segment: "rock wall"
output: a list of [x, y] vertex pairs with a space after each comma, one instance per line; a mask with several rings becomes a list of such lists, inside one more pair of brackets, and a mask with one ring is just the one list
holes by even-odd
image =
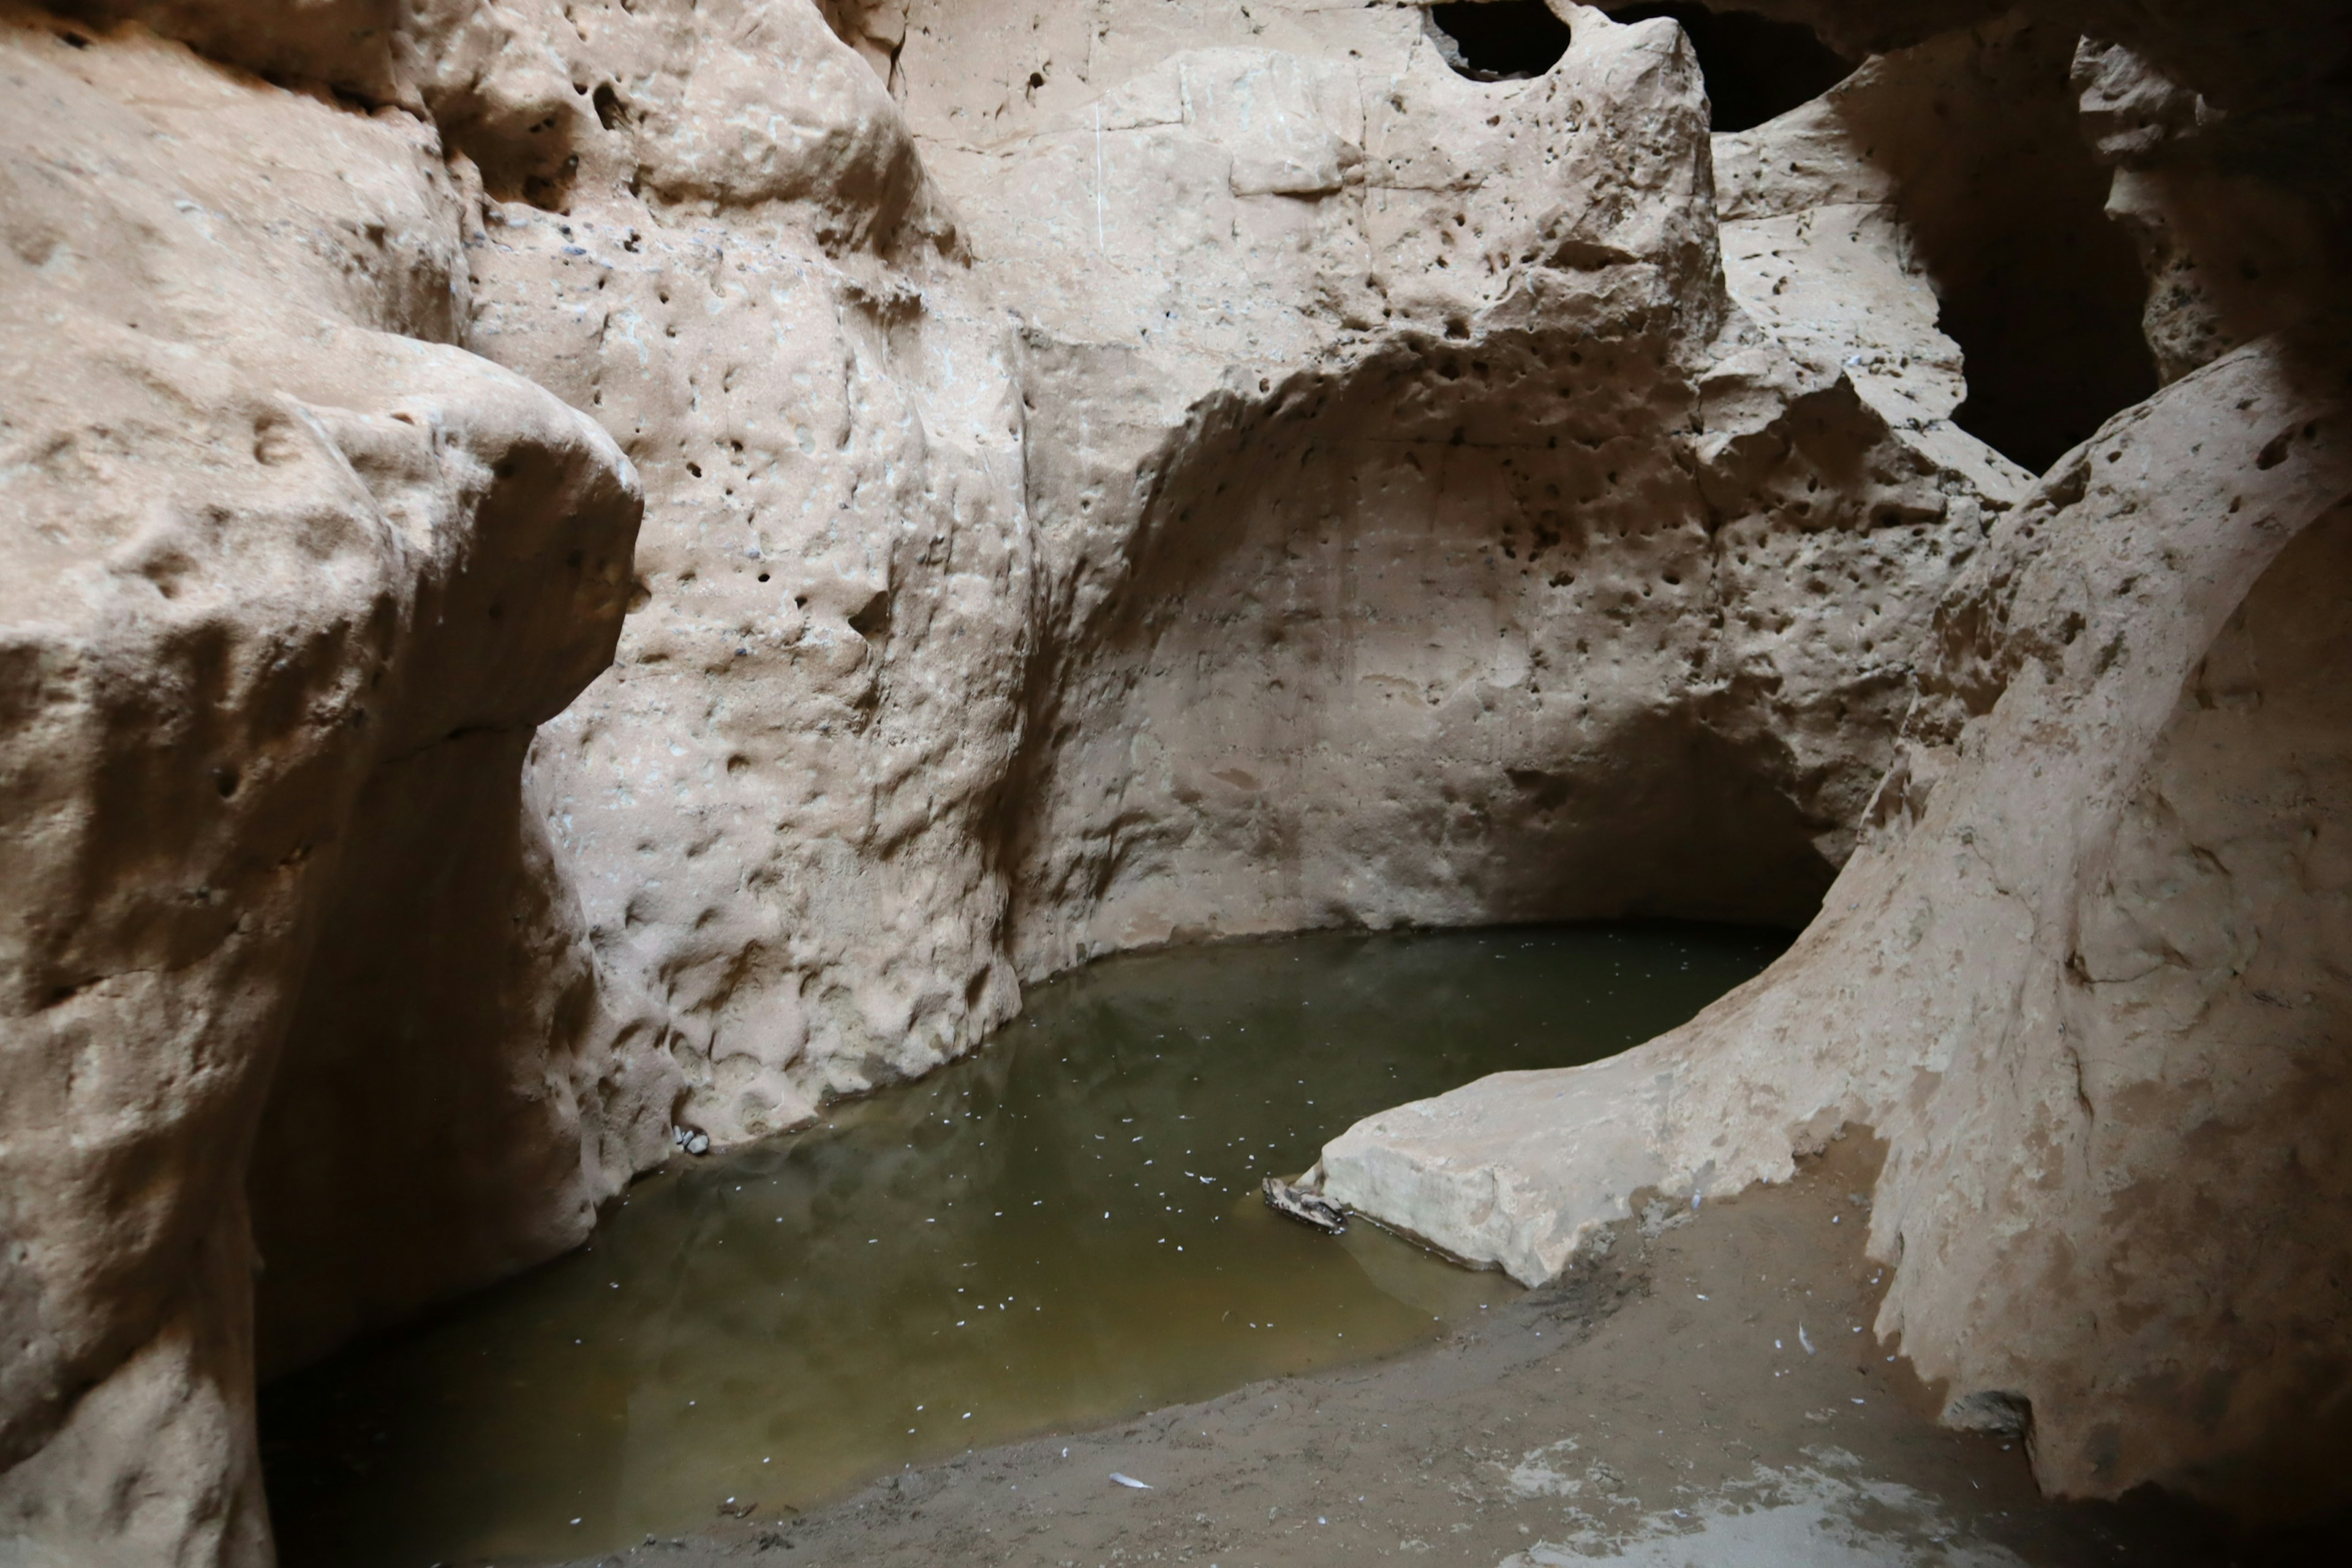
[[972, 1045], [1018, 1005], [997, 936], [1005, 891], [987, 847], [1019, 725], [1033, 568], [1009, 332], [972, 291], [961, 240], [879, 81], [806, 5], [678, 5], [527, 13], [602, 115], [580, 120], [577, 162], [559, 211], [520, 199], [489, 205], [475, 258], [478, 349], [532, 376], [604, 423], [644, 475], [649, 500], [631, 616], [613, 668], [533, 748], [530, 795], [578, 883], [626, 1055], [675, 1079], [678, 1126], [729, 1142], [804, 1122], [822, 1095], [919, 1072]]
[[[607, 660], [622, 616], [641, 500], [635, 473], [604, 433], [545, 392], [452, 345], [468, 313], [459, 230], [467, 194], [426, 125], [268, 87], [135, 28], [97, 35], [16, 8], [0, 18], [5, 389], [0, 399], [10, 566], [4, 577], [6, 1028], [0, 1035], [0, 1533], [14, 1562], [262, 1562], [268, 1543], [252, 1441], [252, 1279], [246, 1169], [280, 1061], [299, 1077], [341, 998], [319, 994], [336, 968], [425, 955], [420, 931], [456, 919], [434, 896], [457, 871], [494, 876], [537, 920], [474, 932], [466, 964], [426, 982], [461, 993], [499, 971], [495, 1030], [472, 1037], [473, 1135], [503, 1135], [551, 1079], [586, 1089], [600, 1071], [548, 1005], [584, 954], [542, 858], [517, 857], [515, 816], [435, 815], [449, 797], [514, 789], [521, 748]], [[477, 1199], [454, 1212], [446, 1246], [576, 1201], [559, 1171], [486, 1215]], [[373, 1098], [391, 1064], [362, 1058], [339, 1093]], [[561, 1132], [541, 1177], [581, 1155]], [[297, 1151], [280, 1173], [313, 1177]]]
[[1698, 1197], [1788, 1175], [1792, 1153], [1866, 1124], [1891, 1146], [1873, 1212], [1873, 1248], [1898, 1265], [1876, 1328], [1951, 1392], [1956, 1419], [2030, 1423], [2038, 1473], [2056, 1491], [2112, 1496], [2151, 1479], [2248, 1507], [2305, 1505], [2337, 1485], [2311, 1468], [2307, 1418], [2341, 1387], [2343, 1242], [2331, 1215], [2352, 1175], [2343, 1158], [2346, 873], [2342, 658], [2352, 628], [2332, 575], [2352, 538], [2341, 375], [2254, 344], [2185, 379], [2071, 455], [2009, 520], [1943, 612], [1944, 644], [1864, 844], [1784, 960], [1685, 1027], [1595, 1068], [1504, 1076], [1361, 1122], [1323, 1152], [1325, 1192], [1526, 1280], [1548, 1279], [1641, 1187]]
[[[1566, 52], [1528, 71], [1478, 69], [1413, 5], [1118, 0], [1008, 12], [982, 0], [158, 0], [1, 11], [10, 921], [0, 1122], [0, 1540], [34, 1562], [260, 1563], [268, 1554], [252, 1458], [252, 1366], [291, 1364], [578, 1242], [599, 1203], [672, 1150], [799, 1124], [825, 1099], [971, 1049], [1016, 1008], [1021, 982], [1120, 946], [1333, 923], [1466, 922], [1637, 912], [1801, 922], [1830, 908], [1762, 989], [1606, 1071], [1564, 1081], [1612, 1123], [1580, 1142], [1556, 1119], [1326, 1162], [1352, 1199], [1524, 1272], [1557, 1268], [1580, 1224], [1638, 1183], [1766, 1179], [1843, 1120], [1895, 1139], [1879, 1244], [1906, 1248], [1889, 1324], [1981, 1413], [2029, 1402], [2055, 1485], [2111, 1491], [2150, 1474], [2250, 1496], [2241, 1460], [2328, 1342], [2306, 1310], [2317, 1275], [2282, 1264], [2256, 1314], [2306, 1363], [2246, 1374], [2225, 1320], [2156, 1300], [2157, 1255], [2234, 1175], [2152, 1188], [2111, 1216], [2084, 1157], [2015, 1189], [2019, 1138], [2090, 1150], [2087, 1122], [2036, 1122], [2042, 1102], [2000, 1098], [2011, 1058], [2047, 1066], [2053, 1014], [2015, 999], [2072, 970], [1987, 912], [1943, 915], [1936, 985], [1853, 945], [1891, 939], [1885, 909], [1916, 899], [1937, 816], [1976, 799], [2021, 816], [2058, 742], [2092, 805], [2012, 847], [2080, 926], [2170, 882], [2149, 868], [2262, 815], [2178, 804], [2218, 721], [2169, 714], [2189, 660], [2333, 648], [2309, 563], [2256, 592], [2284, 537], [2326, 509], [2326, 399], [2294, 377], [2329, 304], [2340, 211], [2283, 150], [2342, 41], [2288, 4], [2217, 31], [2200, 8], [1762, 7], [1882, 52], [1827, 95], [1753, 130], [1710, 135], [1706, 81], [1688, 37], [1563, 3]], [[2322, 680], [2224, 738], [2271, 802], [2265, 909], [2325, 860], [2276, 787], [2332, 722]], [[2024, 1254], [1984, 1243], [2031, 1217], [2094, 1257], [2142, 1325], [2121, 1340], [2012, 1300]], [[2275, 1020], [2084, 1002], [2077, 1055], [2139, 1083], [2151, 1052], [2207, 1054]], [[2210, 1109], [2220, 1173], [2311, 1052], [2282, 1047]], [[2077, 609], [2054, 609], [2065, 549], [2095, 535], [2137, 564]], [[2160, 1169], [2155, 1103], [2099, 1124], [2100, 1171]], [[2133, 654], [2084, 672], [2068, 615], [2134, 629]], [[2176, 384], [2033, 484], [2034, 468], [2163, 377]], [[1458, 1176], [1520, 1193], [1458, 1237]], [[2217, 1346], [2189, 1394], [2167, 1346], [2203, 1333]], [[2247, 497], [2276, 526], [2219, 522], [2197, 498]]]
[[[1413, 12], [1197, 8], [1201, 47], [1171, 51], [1162, 8], [1102, 8], [1081, 34], [1023, 35], [985, 6], [910, 9], [891, 78], [971, 241], [977, 274], [1021, 306], [1031, 502], [1050, 603], [1020, 774], [1012, 942], [1024, 976], [1135, 942], [1339, 922], [1454, 921], [1646, 910], [1801, 921], [1839, 861], [1897, 720], [1902, 667], [1946, 576], [2026, 478], [1948, 425], [1956, 396], [1887, 412], [1861, 395], [1841, 364], [1869, 333], [1889, 357], [1955, 358], [1887, 232], [1868, 251], [1885, 268], [1808, 356], [1726, 295], [1696, 64], [1671, 25], [1615, 29], [1595, 13], [1550, 73], [1530, 80], [1475, 84], [1451, 68]], [[1034, 79], [1010, 92], [969, 66], [1002, 49]], [[1871, 585], [1865, 603], [1827, 603], [1828, 583]]]
[[[581, 889], [623, 1058], [681, 1083], [677, 1136], [734, 1140], [799, 1124], [827, 1094], [866, 1089], [971, 1048], [1017, 1004], [1016, 981], [1132, 943], [1339, 921], [1460, 921], [1637, 910], [1801, 921], [1841, 859], [1906, 701], [1900, 672], [1949, 573], [2026, 476], [1948, 427], [1954, 397], [1886, 413], [1840, 382], [1838, 329], [1800, 360], [1722, 291], [1699, 80], [1669, 25], [1590, 37], [1543, 81], [1476, 86], [1445, 68], [1416, 12], [1107, 7], [1022, 29], [986, 5], [833, 13], [898, 95], [795, 6], [751, 7], [722, 27], [648, 7], [538, 20], [563, 69], [521, 101], [572, 98], [562, 191], [493, 176], [470, 342], [605, 421], [648, 486], [637, 603], [613, 670], [538, 742], [529, 787]], [[786, 176], [771, 151], [675, 169], [684, 123], [740, 125], [746, 93], [787, 102], [832, 161]], [[1955, 357], [1916, 301], [1873, 329], [1879, 349]], [[1759, 491], [1834, 489], [1810, 524]], [[772, 79], [781, 58], [820, 58], [822, 91]], [[891, 223], [842, 216], [904, 184]], [[1830, 581], [1874, 584], [1867, 606], [1829, 602]], [[1857, 302], [1845, 331], [1884, 316], [1893, 296]], [[1454, 613], [1465, 593], [1497, 611], [1475, 626]], [[1819, 658], [1824, 627], [1865, 656]]]
[[[1594, 1068], [1498, 1078], [1360, 1123], [1323, 1152], [1322, 1190], [1460, 1255], [1546, 1279], [1644, 1187], [1697, 1200], [1788, 1174], [1791, 1155], [1866, 1125], [1891, 1146], [1874, 1206], [1873, 1249], [1896, 1267], [1877, 1328], [1949, 1391], [1948, 1421], [2026, 1433], [2043, 1484], [2067, 1495], [2113, 1496], [2153, 1480], [2252, 1513], [2288, 1514], [2344, 1497], [2320, 1464], [2344, 1387], [2342, 1202], [2345, 1008], [2341, 664], [2352, 628], [2335, 574], [2352, 531], [2342, 323], [2312, 279], [2347, 237], [2302, 170], [2274, 155], [2285, 131], [2263, 107], [2231, 117], [2163, 79], [2133, 49], [2093, 42], [2074, 61], [2092, 147], [2119, 169], [2110, 211], [2139, 230], [2151, 285], [2145, 322], [2168, 387], [2064, 456], [1996, 529], [1943, 605], [1900, 751], [1822, 913], [1781, 963], [1686, 1027]], [[1852, 145], [1837, 101], [1948, 42], [1885, 56], [1825, 100], [1751, 133], [1759, 169]], [[2304, 104], [2291, 121], [2326, 145], [2331, 115]]]

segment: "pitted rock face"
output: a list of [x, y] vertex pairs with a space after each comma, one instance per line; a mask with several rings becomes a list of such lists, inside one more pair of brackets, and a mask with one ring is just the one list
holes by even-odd
[[[1044, 86], [992, 103], [985, 145], [964, 137], [997, 36], [985, 15], [944, 9], [911, 20], [891, 77], [971, 259], [967, 269], [918, 248], [888, 274], [703, 219], [698, 279], [669, 216], [583, 184], [560, 219], [506, 206], [481, 269], [483, 344], [619, 424], [653, 490], [641, 608], [613, 675], [541, 742], [532, 776], [578, 866], [610, 972], [640, 984], [695, 1087], [681, 1121], [726, 1140], [793, 1124], [816, 1102], [969, 1049], [1012, 1004], [1011, 984], [1118, 945], [1339, 921], [1456, 921], [1633, 910], [1801, 921], [1842, 858], [1900, 717], [1903, 669], [1942, 585], [2023, 478], [1943, 421], [1954, 402], [1883, 411], [1857, 397], [1853, 350], [1951, 362], [1929, 312], [1882, 290], [1800, 359], [1724, 293], [1701, 79], [1675, 27], [1594, 17], [1546, 78], [1480, 86], [1447, 69], [1407, 16], [1360, 13], [1309, 53], [1207, 38], [1171, 53], [1143, 16], [1111, 19], [1092, 58], [1135, 68], [1098, 97], [1056, 110]], [[604, 321], [593, 348], [566, 321]]]
[[[2197, 1219], [2266, 1157], [2265, 1115], [2333, 1128], [2336, 1089], [2306, 1047], [2341, 1011], [2325, 982], [2326, 833], [2281, 780], [2326, 776], [2341, 716], [2278, 668], [2335, 658], [2325, 604], [2335, 405], [2311, 388], [2341, 242], [2278, 128], [2334, 125], [2305, 91], [2346, 57], [2340, 16], [2102, 1], [2057, 15], [1770, 0], [1859, 66], [1828, 93], [1744, 131], [1711, 134], [1709, 67], [1674, 22], [1556, 4], [1567, 42], [1539, 68], [1482, 68], [1416, 6], [1131, 0], [1014, 13], [986, 0], [332, 0], [286, 7], [163, 1], [3, 11], [0, 503], [16, 521], [0, 596], [9, 887], [0, 1209], [0, 1532], [77, 1561], [266, 1561], [250, 1429], [251, 1361], [278, 1369], [578, 1242], [600, 1201], [668, 1152], [761, 1136], [973, 1047], [1018, 1008], [1020, 983], [1116, 947], [1307, 926], [1671, 914], [1815, 924], [1780, 968], [1689, 1030], [1557, 1087], [1486, 1086], [1351, 1132], [1324, 1163], [1333, 1192], [1531, 1278], [1637, 1185], [1766, 1180], [1840, 1123], [1873, 1124], [1893, 1148], [1878, 1216], [1907, 1352], [1958, 1389], [2029, 1399], [2045, 1479], [2103, 1494], [2158, 1476], [2244, 1497], [2296, 1377], [2159, 1288], [2159, 1254], [2221, 1279], [2254, 1267]], [[2316, 1337], [2324, 1237], [2249, 1296], [2264, 1332]], [[2107, 1270], [2078, 1298], [2006, 1237], [2024, 1224]], [[2113, 1300], [2142, 1328], [2082, 1331], [2051, 1316]], [[2199, 1383], [2175, 1399], [2155, 1368], [2195, 1339]], [[2221, 743], [2245, 785], [2216, 794], [2193, 761]], [[2174, 1159], [2186, 1117], [2207, 1118], [2210, 1164]], [[2261, 1040], [2263, 1065], [2224, 1086], [2217, 1055]], [[2240, 1184], [2265, 1214], [2294, 1201], [2274, 1172]]]
[[[12, 565], [5, 592], [9, 968], [0, 1190], [9, 1283], [0, 1511], [12, 1547], [71, 1561], [260, 1560], [268, 1550], [252, 1447], [251, 1245], [244, 1170], [274, 1083], [300, 1078], [319, 968], [356, 949], [389, 960], [434, 913], [433, 868], [499, 854], [518, 815], [479, 837], [448, 818], [422, 861], [371, 867], [376, 827], [433, 817], [407, 779], [432, 771], [464, 798], [513, 789], [521, 747], [610, 658], [642, 499], [635, 473], [604, 430], [524, 380], [441, 342], [463, 331], [468, 286], [456, 265], [464, 195], [426, 129], [398, 116], [377, 121], [243, 79], [133, 28], [97, 40], [51, 19], [12, 12], [5, 37], [6, 405]], [[533, 1129], [552, 1152], [512, 1202], [470, 1212], [435, 1238], [440, 1287], [491, 1276], [582, 1233], [578, 1122]], [[436, 975], [443, 990], [498, 987], [497, 1027], [584, 951], [543, 861], [511, 870], [551, 910], [528, 940], [499, 919], [484, 945]], [[576, 1020], [478, 1051], [468, 1068], [597, 1079]], [[533, 1128], [535, 1100], [493, 1081], [446, 1122], [491, 1139]], [[334, 1092], [374, 1098], [348, 1073]]]

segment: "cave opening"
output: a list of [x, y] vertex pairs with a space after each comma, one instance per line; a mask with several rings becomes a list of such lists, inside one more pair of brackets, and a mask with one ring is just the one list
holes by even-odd
[[1613, 20], [1625, 24], [1665, 16], [1681, 25], [1698, 60], [1710, 102], [1710, 128], [1717, 132], [1741, 132], [1763, 123], [1815, 99], [1851, 74], [1854, 65], [1830, 48], [1811, 27], [1742, 12], [1719, 13], [1685, 0], [1604, 6]]
[[1470, 79], [1485, 82], [1525, 79], [1542, 75], [1557, 63], [1570, 44], [1570, 27], [1539, 0], [1451, 0], [1427, 8], [1431, 36], [1453, 69]]
[[2130, 238], [2105, 213], [2111, 177], [2081, 135], [2070, 73], [2072, 40], [2032, 29], [1982, 49], [1965, 76], [1922, 105], [1900, 92], [1840, 109], [1862, 143], [1885, 149], [1906, 141], [1917, 151], [1901, 157], [1897, 203], [1939, 300], [1937, 326], [1962, 349], [1967, 394], [1952, 422], [2032, 472], [2042, 474], [2116, 413], [2152, 395], [2158, 385], [2154, 358], [2141, 327], [2147, 284]]

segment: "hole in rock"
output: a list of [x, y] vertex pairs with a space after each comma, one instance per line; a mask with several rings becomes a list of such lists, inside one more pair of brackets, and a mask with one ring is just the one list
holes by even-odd
[[1962, 349], [1967, 394], [1952, 421], [2032, 472], [2042, 473], [2117, 412], [2155, 394], [2158, 374], [2140, 325], [2147, 285], [2131, 241], [2105, 214], [2112, 174], [2095, 161], [2081, 132], [2069, 72], [2072, 41], [2036, 31], [1981, 53], [1963, 83], [1935, 92], [1924, 110], [1913, 92], [1887, 92], [1845, 105], [1851, 132], [1864, 147], [1908, 142], [1928, 147], [1904, 169], [1896, 202], [1939, 300], [1938, 327]]
[[1487, 82], [1528, 79], [1547, 72], [1568, 49], [1571, 30], [1540, 0], [1454, 0], [1427, 8], [1430, 36], [1451, 68], [1470, 79]]
[[[637, 1184], [584, 1248], [268, 1387], [260, 1416], [269, 1496], [286, 1568], [412, 1568], [432, 1563], [589, 1561], [710, 1520], [719, 1499], [756, 1499], [762, 1521], [835, 1497], [866, 1479], [1046, 1429], [1087, 1426], [1272, 1378], [1380, 1358], [1444, 1337], [1518, 1294], [1499, 1275], [1459, 1269], [1365, 1223], [1328, 1238], [1272, 1215], [1258, 1195], [1264, 1175], [1295, 1175], [1360, 1117], [1501, 1070], [1590, 1062], [1675, 1026], [1762, 968], [1786, 945], [1783, 935], [1718, 926], [1623, 924], [1299, 936], [1115, 956], [1030, 990], [1024, 1016], [974, 1055], [912, 1083], [834, 1107], [809, 1131], [676, 1163]], [[280, 1247], [266, 1279], [281, 1290], [299, 1255]]]
[[1709, 100], [1711, 130], [1733, 132], [1752, 128], [1813, 100], [1852, 73], [1853, 65], [1826, 46], [1810, 27], [1742, 12], [1717, 13], [1703, 5], [1676, 1], [1603, 7], [1621, 24], [1667, 16], [1682, 26], [1700, 65]]
[[877, 591], [866, 603], [848, 616], [847, 621], [852, 630], [870, 641], [888, 633], [890, 622], [890, 601], [887, 593]]

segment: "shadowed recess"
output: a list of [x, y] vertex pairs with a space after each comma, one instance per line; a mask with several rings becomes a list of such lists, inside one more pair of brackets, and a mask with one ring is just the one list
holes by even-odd
[[1963, 351], [1968, 395], [1952, 416], [1954, 423], [2032, 472], [2042, 473], [2115, 414], [2153, 395], [2158, 384], [2154, 360], [2140, 326], [2147, 285], [2128, 236], [2105, 216], [2111, 173], [2097, 163], [2081, 134], [2068, 74], [2074, 39], [2054, 29], [2032, 29], [1986, 51], [1968, 89], [1938, 96], [1935, 109], [1944, 132], [1942, 151], [1914, 172], [1897, 198], [1941, 302], [1937, 324]]
[[1702, 68], [1710, 106], [1710, 127], [1717, 132], [1750, 129], [1819, 97], [1851, 73], [1853, 65], [1832, 50], [1809, 27], [1742, 12], [1717, 13], [1701, 5], [1673, 1], [1605, 7], [1613, 20], [1624, 24], [1667, 16], [1682, 26]]
[[1452, 69], [1470, 79], [1487, 82], [1523, 79], [1545, 73], [1563, 56], [1571, 41], [1570, 28], [1540, 0], [1456, 0], [1427, 8], [1431, 37]]

